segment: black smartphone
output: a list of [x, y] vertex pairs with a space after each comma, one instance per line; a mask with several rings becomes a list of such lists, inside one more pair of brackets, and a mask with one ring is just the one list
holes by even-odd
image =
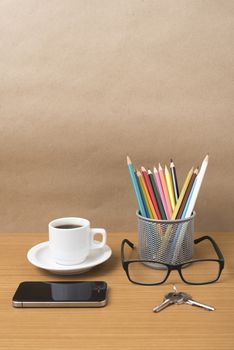
[[107, 283], [103, 281], [97, 281], [61, 282], [53, 281], [49, 282], [29, 281], [20, 283], [12, 299], [12, 305], [15, 307], [65, 307], [101, 307], [106, 305], [107, 301]]

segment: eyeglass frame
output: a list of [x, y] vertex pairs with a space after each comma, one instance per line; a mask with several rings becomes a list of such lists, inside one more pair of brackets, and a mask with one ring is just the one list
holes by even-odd
[[[130, 282], [135, 284], [147, 286], [160, 285], [164, 283], [168, 278], [172, 270], [177, 270], [183, 282], [190, 285], [203, 285], [215, 283], [219, 279], [221, 274], [224, 267], [224, 258], [222, 253], [220, 249], [217, 244], [212, 237], [206, 235], [201, 237], [194, 240], [194, 244], [197, 244], [207, 239], [210, 241], [219, 259], [196, 259], [184, 262], [184, 263], [175, 265], [153, 260], [138, 259], [132, 260], [125, 260], [124, 255], [124, 247], [127, 243], [130, 248], [134, 249], [134, 243], [133, 243], [127, 239], [124, 239], [121, 244], [121, 258], [122, 266]], [[163, 265], [167, 267], [167, 273], [163, 281], [156, 283], [143, 283], [137, 282], [131, 279], [129, 273], [129, 264], [134, 263], [134, 262], [147, 263], [151, 263]], [[191, 263], [198, 262], [203, 262], [206, 261], [213, 261], [219, 263], [219, 270], [217, 278], [215, 280], [206, 282], [189, 282], [185, 280], [181, 271], [184, 265], [187, 265]]]

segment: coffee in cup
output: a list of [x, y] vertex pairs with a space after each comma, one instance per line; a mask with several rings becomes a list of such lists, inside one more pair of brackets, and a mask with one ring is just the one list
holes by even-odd
[[55, 226], [55, 228], [60, 229], [70, 229], [82, 227], [81, 225], [69, 224], [65, 224], [61, 225]]

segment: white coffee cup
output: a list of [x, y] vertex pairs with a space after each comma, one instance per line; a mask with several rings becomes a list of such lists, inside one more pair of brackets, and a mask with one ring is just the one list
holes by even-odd
[[[90, 222], [86, 219], [75, 217], [66, 217], [53, 220], [49, 224], [49, 244], [51, 255], [55, 262], [64, 265], [72, 265], [82, 263], [86, 259], [89, 254], [91, 250], [101, 248], [106, 244], [106, 230], [102, 228], [90, 228]], [[102, 234], [102, 240], [101, 242], [93, 240], [96, 234]]]

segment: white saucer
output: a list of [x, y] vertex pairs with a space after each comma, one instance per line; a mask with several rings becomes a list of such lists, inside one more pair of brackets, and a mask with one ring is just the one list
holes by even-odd
[[27, 257], [30, 263], [37, 267], [44, 269], [56, 274], [66, 275], [79, 274], [86, 272], [92, 268], [104, 262], [109, 259], [112, 253], [111, 249], [107, 244], [103, 248], [92, 250], [90, 254], [85, 261], [79, 264], [75, 265], [61, 265], [53, 261], [50, 254], [49, 245], [49, 241], [40, 243], [31, 248], [27, 253]]

